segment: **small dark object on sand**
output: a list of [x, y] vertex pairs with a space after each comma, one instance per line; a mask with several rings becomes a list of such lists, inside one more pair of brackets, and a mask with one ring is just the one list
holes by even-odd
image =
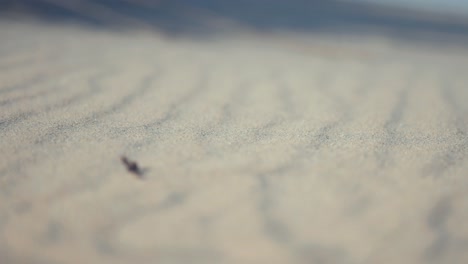
[[133, 161], [130, 161], [127, 157], [123, 156], [121, 156], [121, 160], [124, 164], [129, 172], [133, 173], [134, 174], [140, 178], [142, 178], [143, 174], [143, 170], [141, 170], [137, 163]]

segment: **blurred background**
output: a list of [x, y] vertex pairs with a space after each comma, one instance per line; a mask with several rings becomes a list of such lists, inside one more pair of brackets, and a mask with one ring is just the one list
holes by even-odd
[[111, 29], [147, 29], [156, 30], [170, 34], [190, 33], [205, 34], [220, 33], [235, 30], [252, 30], [264, 32], [281, 31], [290, 31], [306, 33], [323, 32], [354, 34], [382, 34], [413, 39], [430, 37], [438, 39], [450, 37], [465, 38], [468, 34], [468, 3], [460, 0], [408, 0], [319, 0], [239, 0], [235, 1], [225, 0], [63, 0], [2, 0], [0, 6], [1, 18], [14, 20], [29, 19], [41, 20], [53, 23], [77, 23], [85, 26], [100, 27]]

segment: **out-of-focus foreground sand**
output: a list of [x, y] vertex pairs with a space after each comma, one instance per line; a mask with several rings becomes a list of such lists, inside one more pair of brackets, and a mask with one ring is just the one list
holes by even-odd
[[[468, 263], [468, 74], [468, 48], [464, 46], [409, 42], [388, 37], [316, 34], [312, 36], [281, 32], [259, 35], [246, 32], [205, 39], [166, 36], [155, 32], [103, 30], [73, 26], [1, 21], [0, 33], [0, 263], [389, 263]], [[125, 171], [119, 159], [123, 153], [147, 169], [142, 180]]]

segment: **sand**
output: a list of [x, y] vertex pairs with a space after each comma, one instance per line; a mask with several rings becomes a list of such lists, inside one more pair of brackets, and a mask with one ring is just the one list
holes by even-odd
[[[466, 263], [468, 259], [468, 88], [468, 46], [409, 41], [379, 35], [358, 37], [349, 35], [276, 33], [256, 34], [249, 31], [201, 38], [177, 37], [141, 30], [117, 31], [66, 25], [1, 21], [0, 33], [0, 263], [370, 263]], [[135, 161], [144, 172], [141, 178], [127, 171], [120, 160], [122, 154]]]

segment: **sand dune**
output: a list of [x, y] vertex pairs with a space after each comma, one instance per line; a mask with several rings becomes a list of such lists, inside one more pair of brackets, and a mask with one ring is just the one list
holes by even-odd
[[[465, 263], [468, 259], [467, 192], [468, 176], [468, 93], [467, 86], [468, 48], [464, 46], [406, 42], [379, 35], [358, 37], [328, 34], [303, 35], [281, 32], [260, 35], [249, 32], [205, 40], [167, 37], [158, 33], [143, 31], [114, 31], [47, 24], [15, 23], [4, 20], [0, 25], [0, 147], [0, 263], [15, 263]], [[122, 154], [136, 161], [146, 171], [142, 179], [130, 174], [119, 160]]]

